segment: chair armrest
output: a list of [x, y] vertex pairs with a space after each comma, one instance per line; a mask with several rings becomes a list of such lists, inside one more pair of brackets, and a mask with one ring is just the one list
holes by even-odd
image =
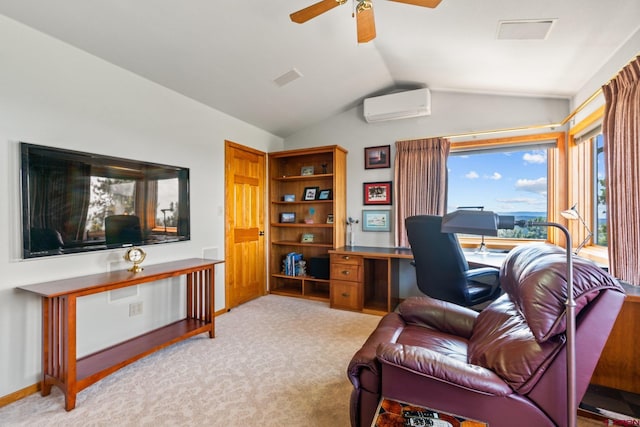
[[384, 371], [386, 365], [410, 371], [416, 375], [428, 379], [432, 379], [470, 390], [497, 396], [505, 396], [513, 393], [513, 389], [492, 371], [480, 366], [468, 364], [426, 348], [392, 343], [379, 345], [377, 355]]
[[409, 297], [398, 306], [398, 312], [402, 317], [406, 323], [414, 324], [424, 326], [435, 329], [439, 331], [466, 338], [470, 338], [478, 312], [459, 305], [425, 296], [426, 297]]
[[357, 390], [363, 386], [371, 391], [379, 388], [380, 365], [376, 357], [376, 348], [382, 343], [392, 343], [396, 341], [406, 324], [400, 316], [396, 313], [387, 313], [381, 320], [376, 328], [363, 345], [355, 354], [352, 358], [347, 369], [347, 374], [351, 382]]
[[494, 268], [490, 267], [483, 267], [467, 270], [465, 273], [465, 277], [470, 280], [484, 284], [489, 285], [493, 285], [499, 283], [499, 269]]

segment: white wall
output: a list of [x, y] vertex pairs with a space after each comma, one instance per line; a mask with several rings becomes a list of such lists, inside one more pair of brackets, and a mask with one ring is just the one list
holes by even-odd
[[[362, 106], [357, 107], [319, 123], [285, 139], [285, 145], [287, 149], [321, 145], [338, 144], [350, 151], [347, 160], [347, 215], [362, 219], [362, 209], [388, 209], [392, 206], [363, 206], [363, 182], [393, 181], [393, 160], [395, 156], [395, 141], [399, 140], [451, 135], [479, 131], [558, 123], [569, 114], [569, 101], [562, 99], [545, 99], [525, 97], [514, 97], [432, 91], [432, 115], [424, 117], [383, 122], [369, 124], [363, 118]], [[364, 147], [391, 145], [391, 169], [364, 169]], [[394, 246], [393, 232], [362, 232], [360, 223], [356, 228], [356, 245], [389, 247]]]
[[[620, 49], [613, 53], [606, 63], [598, 70], [572, 99], [571, 106], [572, 111], [594, 94], [600, 88], [611, 79], [628, 63], [640, 54], [640, 30], [639, 28]], [[605, 103], [604, 95], [600, 94], [581, 111], [576, 116], [572, 121], [571, 125], [578, 123], [587, 116]]]
[[[188, 167], [191, 178], [191, 241], [146, 247], [148, 264], [203, 255], [205, 249], [224, 258], [224, 140], [228, 139], [267, 152], [283, 149], [282, 139], [203, 105], [6, 18], [0, 15], [0, 206], [0, 342], [0, 397], [39, 382], [41, 350], [41, 319], [39, 298], [13, 288], [20, 285], [123, 268], [122, 249], [21, 261], [21, 219], [18, 140], [40, 144]], [[151, 292], [143, 286], [135, 300], [143, 300], [145, 313], [140, 317], [128, 318], [128, 303], [108, 304], [105, 293], [79, 302], [78, 335], [79, 354], [86, 354], [114, 340], [120, 340], [177, 313], [164, 313], [167, 302], [175, 298], [177, 284], [170, 282], [159, 285], [160, 292]], [[216, 311], [224, 308], [224, 266], [216, 271]]]
[[[460, 134], [464, 133], [559, 123], [569, 114], [569, 101], [565, 99], [501, 96], [432, 91], [432, 112], [431, 116], [368, 124], [364, 119], [362, 105], [319, 123], [285, 139], [285, 148], [290, 149], [320, 145], [339, 144], [349, 151], [347, 158], [347, 215], [362, 219], [362, 209], [391, 209], [393, 216], [393, 206], [364, 206], [363, 201], [363, 182], [393, 181], [393, 160], [395, 156], [395, 141], [399, 140]], [[364, 147], [391, 145], [391, 169], [364, 169]], [[362, 232], [361, 222], [353, 228], [356, 232], [356, 245], [369, 246], [394, 247], [393, 229], [389, 232]], [[415, 273], [409, 263], [403, 261], [400, 268], [401, 280], [401, 296], [419, 295], [415, 282]], [[549, 128], [537, 132], [551, 132]], [[498, 137], [509, 135], [494, 135]]]

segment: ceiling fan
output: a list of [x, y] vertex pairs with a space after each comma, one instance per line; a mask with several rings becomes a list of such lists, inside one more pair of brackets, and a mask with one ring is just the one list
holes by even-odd
[[[358, 43], [365, 43], [374, 39], [376, 34], [372, 0], [353, 0], [356, 1], [354, 14], [356, 18], [357, 26], [357, 35]], [[314, 4], [291, 14], [290, 17], [293, 22], [301, 24], [319, 15], [347, 2], [349, 0], [322, 0]], [[393, 1], [418, 6], [430, 8], [435, 8], [442, 0], [390, 0]]]

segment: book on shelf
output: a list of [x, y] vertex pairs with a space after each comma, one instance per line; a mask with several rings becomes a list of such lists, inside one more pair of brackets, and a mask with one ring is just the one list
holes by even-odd
[[286, 254], [283, 260], [283, 274], [290, 276], [299, 276], [304, 275], [301, 266], [301, 261], [304, 259], [301, 253], [291, 252]]

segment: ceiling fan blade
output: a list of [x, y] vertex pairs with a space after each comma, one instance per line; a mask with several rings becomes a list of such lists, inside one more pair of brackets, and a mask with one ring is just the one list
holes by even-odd
[[298, 23], [303, 23], [335, 7], [345, 3], [347, 1], [337, 0], [322, 0], [312, 5], [291, 14], [290, 13], [290, 18], [293, 22]]
[[365, 43], [371, 41], [376, 37], [376, 33], [373, 9], [371, 3], [366, 0], [363, 0], [358, 6], [356, 11], [357, 29], [357, 39], [358, 43]]
[[393, 1], [408, 4], [418, 6], [430, 8], [434, 8], [438, 6], [441, 1], [442, 0], [390, 0]]

